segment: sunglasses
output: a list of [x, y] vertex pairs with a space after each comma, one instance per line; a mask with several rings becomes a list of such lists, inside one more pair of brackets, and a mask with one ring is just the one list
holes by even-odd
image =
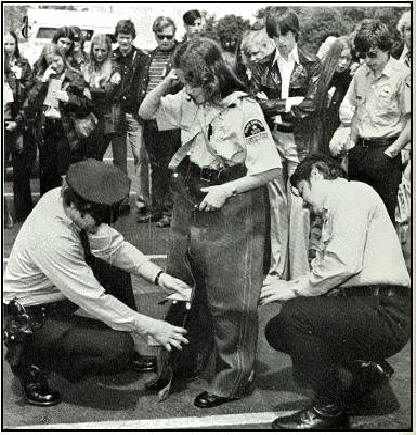
[[362, 52], [357, 53], [357, 54], [360, 59], [373, 58], [377, 58], [378, 52], [374, 50], [370, 50], [372, 51]]
[[163, 40], [161, 39], [171, 40], [173, 39], [173, 35], [156, 35], [157, 38]]

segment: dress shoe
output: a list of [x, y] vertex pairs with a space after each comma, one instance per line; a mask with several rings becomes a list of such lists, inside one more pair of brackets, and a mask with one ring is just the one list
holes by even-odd
[[156, 371], [156, 357], [149, 355], [142, 355], [136, 354], [133, 360], [133, 366], [135, 371], [141, 373]]
[[237, 399], [223, 397], [210, 394], [206, 391], [203, 392], [196, 397], [194, 401], [194, 405], [200, 408], [207, 408], [219, 406], [223, 404]]
[[59, 392], [51, 390], [48, 384], [47, 378], [43, 375], [38, 367], [32, 365], [29, 370], [29, 373], [25, 376], [25, 380], [21, 380], [26, 400], [30, 404], [38, 406], [53, 406], [61, 403], [61, 397]]
[[343, 409], [332, 409], [328, 414], [326, 407], [311, 406], [310, 408], [299, 412], [278, 418], [272, 422], [272, 426], [274, 429], [285, 430], [310, 430], [333, 429], [345, 429], [349, 428], [348, 418]]

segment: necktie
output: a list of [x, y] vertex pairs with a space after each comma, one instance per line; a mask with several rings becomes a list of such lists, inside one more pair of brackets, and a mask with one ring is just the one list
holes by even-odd
[[90, 246], [87, 233], [86, 230], [81, 230], [79, 234], [80, 234], [80, 238], [82, 246], [84, 250], [84, 254], [86, 263], [91, 267], [92, 267], [93, 263], [93, 257], [91, 253]]

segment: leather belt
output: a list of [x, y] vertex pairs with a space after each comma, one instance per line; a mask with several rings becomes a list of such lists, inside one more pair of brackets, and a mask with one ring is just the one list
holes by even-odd
[[292, 125], [288, 124], [279, 124], [271, 123], [268, 125], [272, 126], [271, 129], [273, 131], [287, 133], [292, 133], [294, 132], [294, 128]]
[[384, 138], [358, 138], [356, 141], [356, 145], [358, 145], [364, 148], [375, 147], [387, 147], [391, 145], [398, 137], [399, 136], [394, 136], [396, 137]]
[[369, 296], [392, 297], [410, 297], [410, 288], [401, 286], [365, 286], [361, 287], [355, 287], [345, 288], [339, 289], [339, 295], [348, 297], [359, 296]]
[[218, 170], [209, 168], [201, 168], [197, 165], [191, 162], [187, 156], [179, 166], [178, 170], [181, 175], [185, 177], [185, 179], [194, 178], [199, 179], [209, 184], [222, 184], [244, 176], [246, 175], [246, 167], [242, 164], [238, 164]]
[[[45, 318], [50, 312], [55, 311], [68, 311], [68, 305], [73, 303], [65, 300], [64, 301], [60, 301], [42, 304], [31, 305], [29, 306], [24, 306], [24, 309], [27, 315], [31, 318], [37, 318], [35, 319]], [[3, 304], [3, 313], [9, 315], [13, 314], [10, 309], [9, 304]]]

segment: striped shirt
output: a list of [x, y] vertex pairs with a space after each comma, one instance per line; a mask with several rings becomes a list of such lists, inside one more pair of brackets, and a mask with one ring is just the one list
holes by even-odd
[[167, 69], [169, 62], [170, 57], [172, 52], [170, 51], [163, 51], [157, 50], [157, 51], [153, 58], [150, 66], [148, 70], [148, 82], [146, 91], [146, 95], [151, 91], [164, 79], [167, 74]]

